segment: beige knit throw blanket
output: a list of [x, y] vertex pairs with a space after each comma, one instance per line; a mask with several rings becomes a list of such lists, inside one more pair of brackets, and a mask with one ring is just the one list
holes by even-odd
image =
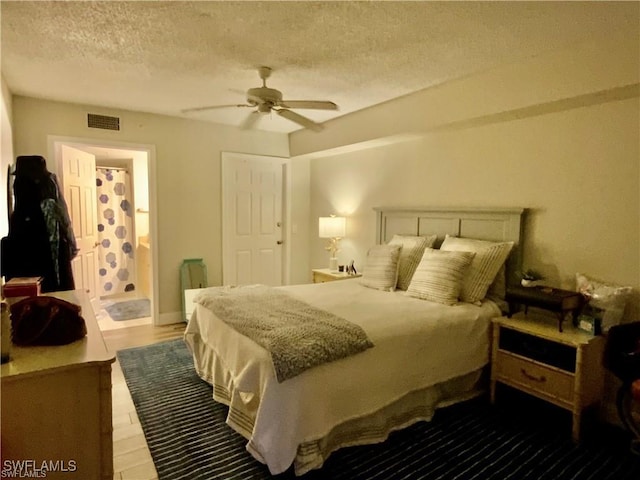
[[331, 313], [314, 307], [280, 290], [262, 285], [251, 285], [239, 287], [216, 287], [204, 289], [193, 301], [209, 309], [220, 319], [240, 333], [251, 339], [270, 352], [278, 382], [282, 382], [318, 365], [340, 359], [363, 351], [373, 346], [361, 327]]

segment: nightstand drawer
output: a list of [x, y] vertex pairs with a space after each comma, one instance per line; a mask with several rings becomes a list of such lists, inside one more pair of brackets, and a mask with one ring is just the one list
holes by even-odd
[[501, 328], [500, 332], [499, 347], [501, 350], [505, 350], [573, 373], [576, 369], [576, 349], [573, 347], [525, 333], [507, 328]]
[[498, 352], [497, 371], [496, 369], [497, 378], [508, 383], [514, 383], [519, 387], [530, 391], [531, 393], [538, 394], [544, 397], [551, 398], [570, 404], [573, 402], [574, 380], [574, 376], [568, 373], [564, 373], [514, 356], [508, 353], [502, 352]]

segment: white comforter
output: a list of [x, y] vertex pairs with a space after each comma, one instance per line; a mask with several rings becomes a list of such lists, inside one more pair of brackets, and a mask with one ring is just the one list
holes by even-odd
[[363, 287], [357, 278], [336, 282], [280, 287], [312, 305], [326, 310], [360, 325], [375, 346], [351, 357], [316, 367], [281, 383], [277, 383], [268, 352], [248, 338], [237, 333], [208, 310], [198, 304], [186, 329], [185, 338], [193, 353], [196, 369], [201, 377], [215, 385], [213, 398], [228, 404], [248, 417], [245, 422], [229, 418], [227, 422], [249, 440], [247, 448], [255, 458], [268, 465], [271, 474], [278, 474], [290, 467], [296, 455], [299, 444], [324, 437], [334, 427], [348, 420], [376, 412], [412, 391], [430, 386], [475, 371], [489, 362], [489, 319], [501, 315], [495, 304], [487, 300], [480, 306], [463, 303], [450, 307], [409, 297], [403, 292], [383, 292]]

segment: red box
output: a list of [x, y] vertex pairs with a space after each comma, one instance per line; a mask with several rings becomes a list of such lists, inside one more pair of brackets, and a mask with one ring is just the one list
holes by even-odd
[[41, 292], [41, 287], [42, 277], [14, 277], [7, 281], [7, 282], [3, 287], [3, 296], [6, 298], [19, 297], [38, 296]]

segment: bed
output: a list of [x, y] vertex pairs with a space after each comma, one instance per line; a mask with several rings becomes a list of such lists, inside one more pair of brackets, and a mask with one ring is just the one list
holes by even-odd
[[[320, 311], [344, 319], [364, 332], [373, 346], [348, 356], [307, 369], [283, 380], [275, 371], [271, 353], [226, 322], [200, 298], [185, 331], [185, 339], [192, 353], [197, 374], [213, 386], [213, 399], [229, 406], [227, 424], [247, 439], [246, 449], [275, 475], [294, 467], [296, 476], [319, 468], [333, 451], [347, 446], [382, 442], [394, 430], [403, 428], [421, 420], [430, 420], [437, 408], [465, 400], [482, 393], [485, 385], [484, 371], [489, 361], [490, 319], [501, 315], [500, 291], [504, 289], [504, 282], [513, 282], [520, 267], [523, 209], [397, 208], [377, 208], [376, 244], [383, 250], [403, 251], [391, 246], [399, 238], [429, 237], [433, 243], [425, 251], [406, 290], [385, 290], [366, 286], [365, 277], [326, 283], [277, 287], [277, 291]], [[511, 245], [503, 268], [492, 282], [493, 301], [484, 294], [479, 302], [456, 301], [452, 306], [414, 294], [427, 254], [475, 258], [454, 243], [455, 239]], [[215, 287], [202, 296], [217, 294], [226, 287]]]

